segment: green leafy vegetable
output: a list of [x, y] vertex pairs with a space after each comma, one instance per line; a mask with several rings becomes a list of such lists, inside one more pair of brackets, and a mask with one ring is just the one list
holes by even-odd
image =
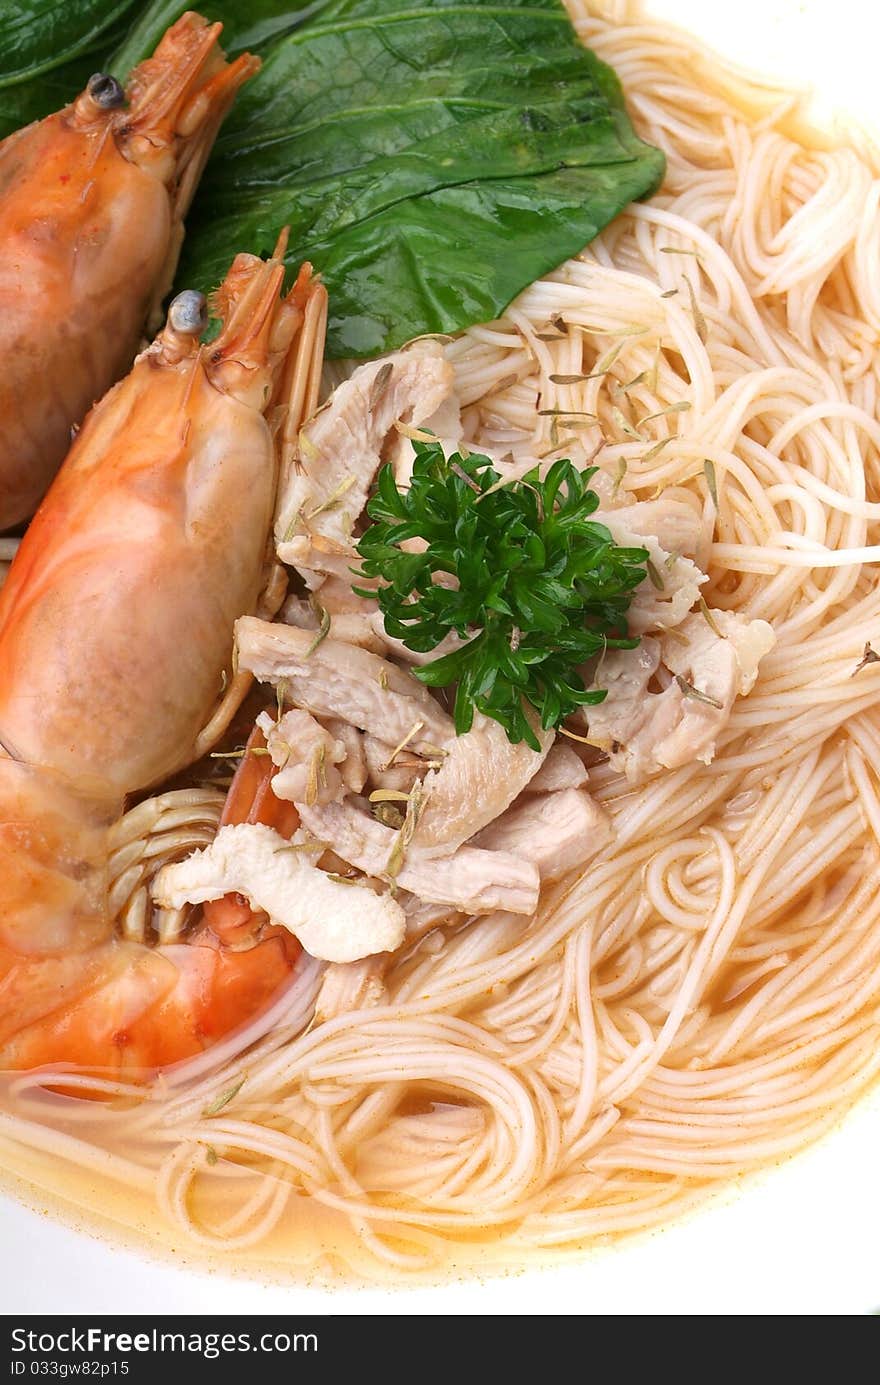
[[[455, 726], [459, 735], [471, 727], [475, 708], [503, 724], [511, 741], [539, 745], [526, 706], [536, 709], [543, 728], [555, 727], [578, 707], [603, 701], [605, 691], [587, 690], [577, 668], [606, 648], [634, 648], [639, 640], [627, 638], [626, 615], [635, 587], [646, 577], [647, 550], [618, 547], [606, 526], [590, 519], [600, 501], [588, 484], [596, 469], [579, 472], [568, 460], [555, 461], [542, 481], [537, 467], [520, 479], [505, 484], [486, 456], [453, 454], [447, 461], [438, 443], [414, 443], [416, 457], [409, 491], [398, 490], [391, 465], [383, 467], [367, 509], [372, 522], [358, 543], [363, 576], [383, 580], [377, 596], [388, 633], [422, 654], [436, 648], [452, 632], [467, 643], [413, 671], [429, 687], [456, 685]], [[428, 542], [424, 552], [408, 552], [401, 545], [414, 537]]]
[[187, 281], [213, 282], [224, 272], [231, 246], [269, 248], [281, 223], [291, 223], [291, 261], [307, 257], [322, 271], [330, 293], [332, 354], [364, 356], [384, 352], [425, 331], [447, 332], [497, 315], [523, 287], [583, 247], [631, 200], [653, 189], [662, 173], [662, 156], [634, 137], [614, 75], [579, 43], [558, 0], [527, 4], [447, 3], [405, 7], [379, 0], [324, 6], [305, 27], [273, 41], [265, 55], [265, 71], [243, 92], [221, 135], [188, 231], [182, 274]]
[[0, 138], [64, 105], [84, 87], [89, 76], [102, 66], [108, 52], [120, 39], [138, 8], [134, 0], [70, 0], [60, 5], [57, 0], [8, 0], [0, 6]]
[[[406, 7], [397, 0], [320, 0], [294, 8], [283, 0], [206, 0], [206, 13], [225, 22], [223, 43], [232, 54], [247, 47], [263, 56], [263, 71], [244, 88], [225, 123], [189, 218], [178, 284], [208, 289], [220, 280], [236, 250], [270, 250], [281, 224], [291, 224], [290, 265], [308, 257], [323, 274], [331, 296], [330, 352], [341, 356], [377, 354], [423, 332], [447, 332], [497, 316], [523, 287], [584, 247], [629, 201], [653, 191], [663, 173], [663, 156], [634, 136], [614, 73], [581, 45], [559, 0], [426, 0]], [[52, 94], [46, 93], [43, 68], [70, 53], [76, 31], [91, 48], [131, 9], [116, 0], [72, 0], [65, 7], [34, 0], [32, 23], [0, 30], [22, 120], [53, 109], [82, 85], [84, 68], [57, 66]], [[144, 8], [111, 64], [119, 76], [151, 51], [163, 31], [186, 7], [180, 0], [155, 0]]]

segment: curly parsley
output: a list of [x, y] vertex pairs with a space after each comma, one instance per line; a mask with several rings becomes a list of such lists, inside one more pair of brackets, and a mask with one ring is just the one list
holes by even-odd
[[[388, 632], [414, 651], [429, 652], [452, 632], [468, 642], [460, 648], [412, 671], [428, 686], [441, 687], [457, 684], [454, 717], [458, 735], [471, 728], [475, 707], [504, 726], [511, 741], [538, 745], [526, 708], [534, 708], [544, 729], [555, 727], [580, 706], [601, 702], [606, 692], [586, 689], [578, 668], [606, 648], [634, 648], [639, 640], [627, 636], [626, 615], [634, 590], [646, 577], [648, 555], [645, 549], [618, 547], [606, 526], [590, 520], [600, 501], [588, 485], [597, 468], [579, 472], [568, 459], [555, 462], [542, 480], [537, 467], [518, 480], [505, 482], [486, 456], [455, 454], [447, 459], [438, 443], [414, 443], [416, 455], [410, 489], [399, 490], [391, 466], [382, 467], [367, 512], [372, 521], [358, 543], [363, 576], [382, 580], [376, 595]], [[428, 547], [422, 552], [408, 552], [400, 546], [409, 539], [423, 539]]]

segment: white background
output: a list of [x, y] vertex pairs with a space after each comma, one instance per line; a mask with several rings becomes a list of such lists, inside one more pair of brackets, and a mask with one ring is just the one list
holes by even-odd
[[[7, 1316], [19, 1312], [342, 1313], [490, 1315], [691, 1314], [858, 1314], [880, 1307], [880, 1164], [880, 1092], [820, 1146], [685, 1223], [605, 1251], [573, 1267], [429, 1289], [321, 1291], [229, 1279], [219, 1273], [203, 1274], [152, 1261], [58, 1226], [44, 1215], [5, 1200], [0, 1205], [0, 1301]], [[770, 75], [816, 87], [816, 108], [825, 125], [842, 109], [880, 128], [876, 66], [880, 43], [880, 7], [867, 0], [654, 0], [648, 10], [687, 26], [737, 62]]]

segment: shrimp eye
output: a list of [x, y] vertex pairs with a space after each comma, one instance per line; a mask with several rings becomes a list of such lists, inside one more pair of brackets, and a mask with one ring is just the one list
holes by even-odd
[[121, 84], [116, 78], [109, 74], [95, 73], [88, 79], [87, 90], [93, 101], [103, 110], [110, 110], [115, 109], [125, 104], [125, 93]]
[[184, 290], [173, 299], [169, 307], [168, 316], [169, 325], [177, 332], [190, 335], [201, 335], [207, 326], [207, 299], [203, 293], [193, 290]]

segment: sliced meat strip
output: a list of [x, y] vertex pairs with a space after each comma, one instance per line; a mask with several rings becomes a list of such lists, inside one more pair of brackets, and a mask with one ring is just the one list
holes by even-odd
[[[438, 439], [447, 458], [459, 450], [463, 435], [460, 402], [456, 394], [450, 393], [433, 413], [419, 422], [418, 426], [421, 431], [432, 434]], [[399, 440], [389, 450], [388, 459], [394, 467], [395, 478], [400, 489], [409, 487], [416, 453], [411, 439], [405, 435], [400, 435]]]
[[453, 925], [464, 921], [467, 916], [451, 908], [448, 904], [421, 900], [417, 896], [401, 891], [397, 897], [405, 911], [407, 922], [407, 943], [414, 942], [442, 925]]
[[[353, 600], [359, 600], [353, 590], [354, 581], [363, 590], [377, 587], [376, 579], [355, 577], [352, 569], [359, 561], [357, 555], [349, 547], [342, 551], [335, 547], [327, 547], [317, 537], [313, 543], [307, 535], [297, 535], [289, 543], [284, 545], [284, 562], [296, 568], [308, 589], [313, 592], [322, 592], [328, 585], [334, 593], [339, 593], [348, 586]], [[353, 601], [345, 601], [336, 604], [352, 609]]]
[[584, 787], [588, 781], [587, 770], [575, 750], [561, 739], [557, 739], [549, 751], [543, 764], [525, 787], [528, 794], [543, 794]]
[[[610, 760], [634, 783], [664, 769], [670, 769], [699, 760], [710, 764], [719, 734], [726, 725], [736, 696], [748, 694], [754, 684], [760, 660], [776, 643], [772, 628], [764, 621], [750, 621], [735, 613], [716, 610], [710, 613], [719, 636], [702, 614], [689, 616], [679, 627], [684, 642], [667, 638], [660, 644], [645, 639], [635, 651], [619, 651], [607, 658], [596, 680], [609, 691], [606, 702], [585, 710], [591, 737], [610, 741]], [[662, 691], [651, 693], [646, 686], [659, 667], [675, 677]]]
[[692, 560], [674, 550], [667, 550], [654, 536], [635, 529], [624, 517], [636, 506], [614, 511], [596, 512], [595, 518], [605, 524], [618, 546], [647, 549], [651, 566], [646, 577], [635, 590], [627, 615], [628, 632], [635, 635], [672, 628], [683, 621], [699, 598], [700, 588], [708, 579]]
[[385, 651], [401, 661], [417, 666], [423, 666], [460, 648], [467, 642], [452, 631], [430, 651], [422, 652], [409, 649], [402, 640], [390, 635], [386, 632], [382, 613], [376, 609], [369, 617], [375, 635], [381, 641]]
[[[518, 914], [533, 914], [537, 906], [540, 883], [538, 872], [533, 864], [506, 853], [464, 847], [443, 858], [427, 858], [410, 844], [403, 856], [403, 863], [396, 877], [397, 885], [422, 900], [446, 904], [465, 914], [480, 914], [499, 909]], [[320, 841], [331, 841], [336, 854], [366, 874], [381, 879], [385, 874], [397, 842], [397, 833], [374, 820], [368, 811], [349, 800], [324, 807], [298, 805], [304, 828]]]
[[553, 880], [582, 867], [600, 852], [612, 839], [612, 826], [608, 816], [584, 789], [567, 789], [537, 797], [530, 795], [510, 808], [476, 837], [472, 844], [477, 847], [508, 852], [535, 865], [543, 881]]
[[[717, 736], [727, 723], [736, 696], [748, 694], [756, 681], [760, 660], [776, 645], [772, 626], [762, 620], [750, 621], [734, 612], [714, 611], [711, 618], [721, 633], [720, 639], [702, 615], [691, 616], [680, 628], [689, 643], [664, 641], [663, 663], [676, 677], [676, 682], [660, 696], [669, 698], [674, 693], [681, 699], [676, 724], [653, 747], [653, 759], [663, 768], [672, 768], [698, 760], [709, 764], [714, 756]], [[712, 698], [712, 704], [700, 700], [700, 696]]]
[[223, 826], [208, 847], [159, 871], [153, 884], [153, 897], [161, 907], [180, 908], [186, 903], [203, 903], [237, 891], [256, 909], [263, 909], [273, 923], [291, 931], [310, 955], [333, 962], [352, 962], [375, 953], [395, 950], [405, 938], [406, 919], [401, 906], [387, 894], [379, 895], [365, 885], [339, 883], [317, 868], [303, 851], [270, 828], [258, 825]]
[[342, 795], [344, 781], [339, 766], [346, 758], [346, 745], [334, 737], [309, 713], [296, 709], [285, 713], [277, 722], [267, 713], [259, 714], [257, 724], [265, 737], [267, 749], [278, 772], [272, 779], [272, 789], [276, 796], [292, 802], [298, 800], [328, 803]]
[[555, 739], [555, 732], [535, 730], [542, 749], [535, 751], [523, 742], [512, 744], [500, 723], [477, 712], [471, 730], [449, 742], [443, 765], [424, 777], [425, 807], [414, 836], [413, 844], [425, 853], [443, 855], [453, 851], [504, 812], [540, 769]]
[[420, 728], [408, 742], [416, 751], [428, 753], [454, 739], [454, 724], [423, 684], [394, 664], [360, 648], [327, 638], [315, 645], [315, 635], [297, 628], [244, 617], [235, 624], [239, 667], [252, 671], [259, 680], [283, 685], [288, 700], [320, 717], [338, 717], [394, 746], [400, 743], [420, 721]]
[[387, 960], [387, 954], [378, 954], [354, 962], [329, 964], [324, 972], [315, 1003], [315, 1023], [324, 1023], [342, 1014], [382, 1004], [385, 998], [383, 975]]
[[428, 767], [425, 760], [410, 752], [408, 746], [395, 755], [396, 747], [367, 734], [364, 738], [364, 749], [370, 782], [374, 788], [409, 793], [416, 779], [422, 777]]
[[361, 596], [353, 591], [352, 583], [357, 580], [358, 586], [372, 586], [372, 579], [356, 579], [349, 568], [344, 577], [326, 577], [321, 585], [319, 599], [321, 606], [333, 616], [345, 614], [372, 614], [377, 611], [376, 601]]
[[675, 553], [693, 560], [698, 550], [703, 532], [703, 516], [697, 500], [691, 493], [681, 488], [670, 488], [655, 499], [625, 504], [610, 511], [598, 510], [594, 518], [611, 526], [611, 522], [642, 538], [653, 538], [667, 554]]
[[[329, 635], [340, 642], [360, 646], [380, 655], [386, 652], [386, 643], [374, 630], [372, 613], [365, 609], [361, 611], [326, 612], [329, 619]], [[284, 603], [279, 618], [283, 623], [316, 633], [320, 627], [319, 613], [310, 602], [301, 598], [291, 597]], [[315, 598], [322, 608], [324, 604], [322, 586]]]
[[346, 754], [341, 766], [341, 774], [346, 787], [354, 793], [360, 793], [366, 784], [367, 776], [367, 767], [364, 749], [364, 736], [358, 729], [347, 722], [337, 718], [325, 718], [324, 724], [330, 735], [345, 746]]
[[605, 655], [596, 674], [594, 688], [606, 690], [606, 697], [601, 703], [579, 709], [572, 720], [588, 729], [591, 740], [597, 745], [609, 750], [616, 744], [627, 744], [643, 722], [649, 698], [647, 690], [650, 681], [659, 668], [661, 649], [659, 641], [645, 635], [635, 649], [612, 651]]
[[417, 425], [432, 415], [453, 391], [453, 372], [437, 342], [425, 341], [356, 369], [351, 378], [337, 387], [326, 406], [301, 430], [297, 455], [290, 475], [283, 479], [276, 523], [277, 552], [282, 561], [297, 561], [287, 546], [298, 531], [343, 551], [351, 546], [352, 526], [361, 513], [396, 422], [405, 421]]

